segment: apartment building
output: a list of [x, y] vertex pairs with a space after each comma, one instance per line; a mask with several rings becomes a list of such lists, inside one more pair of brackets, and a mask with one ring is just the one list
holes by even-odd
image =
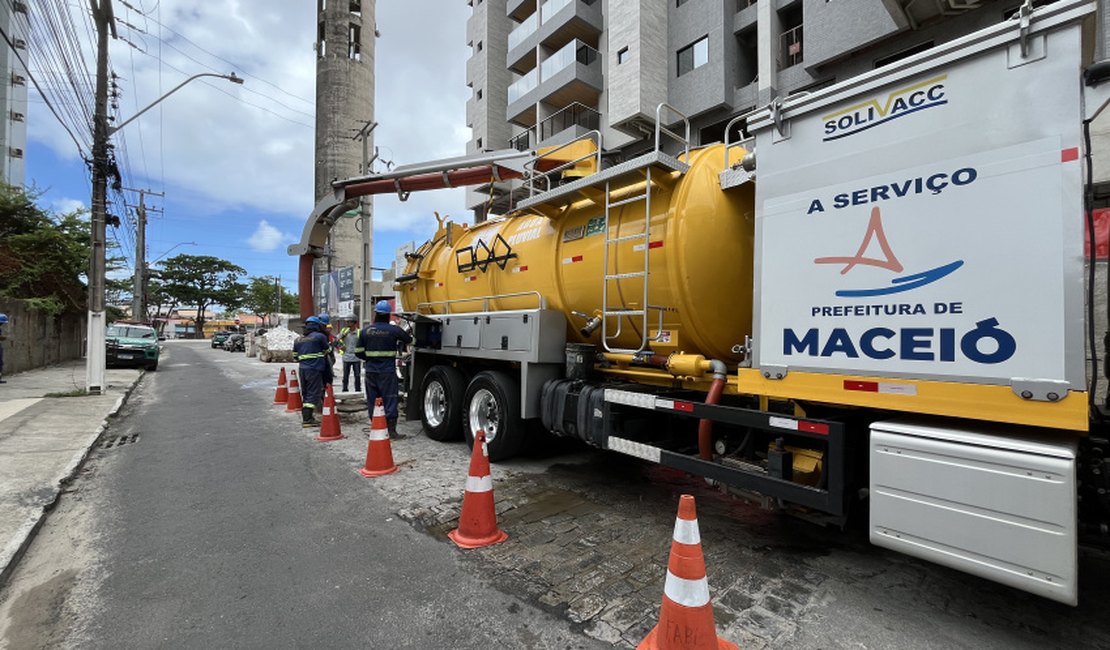
[[[523, 150], [565, 143], [590, 131], [599, 131], [606, 156], [615, 163], [649, 148], [658, 105], [664, 101], [689, 118], [692, 145], [721, 141], [728, 121], [778, 97], [820, 88], [954, 39], [1012, 16], [1023, 0], [467, 0], [473, 11], [466, 27], [472, 55], [467, 64], [467, 84], [472, 93], [467, 105], [467, 125], [473, 130], [467, 153], [512, 147]], [[467, 193], [467, 205], [479, 220], [508, 209], [511, 184], [497, 183]]]
[[0, 53], [0, 65], [3, 71], [5, 83], [0, 84], [0, 108], [3, 112], [0, 121], [0, 181], [10, 185], [23, 186], [25, 179], [25, 150], [27, 146], [27, 135], [26, 116], [28, 109], [27, 71], [23, 63], [28, 60], [27, 42], [29, 27], [28, 4], [21, 1], [0, 3], [0, 25], [11, 38], [12, 47], [3, 47]]

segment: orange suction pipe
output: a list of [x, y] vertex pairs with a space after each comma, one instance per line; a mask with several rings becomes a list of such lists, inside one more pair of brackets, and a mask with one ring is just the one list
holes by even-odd
[[[718, 360], [710, 361], [714, 379], [705, 401], [708, 406], [718, 404], [727, 380], [727, 369], [724, 363]], [[713, 422], [707, 419], [701, 419], [699, 423], [698, 436], [699, 457], [704, 460], [713, 460], [713, 442], [712, 438]]]

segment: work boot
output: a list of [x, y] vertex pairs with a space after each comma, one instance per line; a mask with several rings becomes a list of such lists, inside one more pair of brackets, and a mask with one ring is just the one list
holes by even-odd
[[314, 409], [306, 407], [302, 409], [302, 428], [312, 428], [319, 427], [320, 423], [314, 419]]
[[387, 422], [388, 434], [391, 439], [398, 439], [399, 435], [397, 429], [397, 419], [388, 419]]

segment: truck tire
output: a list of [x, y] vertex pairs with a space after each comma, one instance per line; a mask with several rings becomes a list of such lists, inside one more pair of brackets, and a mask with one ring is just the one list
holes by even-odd
[[463, 408], [466, 382], [461, 372], [451, 366], [435, 365], [424, 376], [420, 395], [421, 419], [425, 433], [430, 439], [443, 442], [457, 440], [462, 436]]
[[525, 437], [525, 427], [520, 415], [520, 390], [518, 381], [505, 372], [497, 371], [484, 371], [474, 377], [467, 388], [464, 402], [463, 429], [468, 446], [473, 448], [475, 431], [481, 429], [485, 431], [490, 461], [495, 462], [512, 458], [522, 449]]

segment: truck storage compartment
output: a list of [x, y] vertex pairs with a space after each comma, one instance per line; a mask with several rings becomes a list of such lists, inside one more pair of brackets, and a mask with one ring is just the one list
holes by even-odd
[[870, 435], [870, 542], [1075, 606], [1077, 598], [1076, 438], [1030, 429], [972, 424], [962, 428], [935, 426], [928, 420], [904, 420], [873, 422]]

